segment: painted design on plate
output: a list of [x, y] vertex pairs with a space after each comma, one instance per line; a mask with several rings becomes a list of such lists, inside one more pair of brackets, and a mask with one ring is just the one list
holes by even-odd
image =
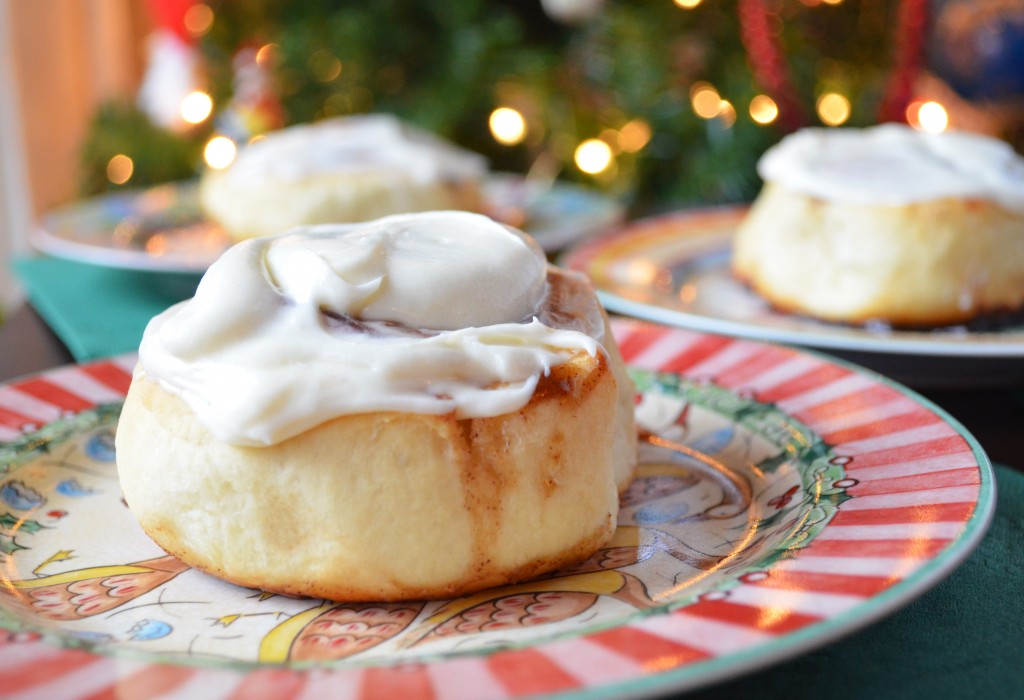
[[614, 328], [640, 390], [636, 412], [645, 432], [639, 476], [623, 498], [620, 526], [613, 541], [586, 562], [552, 576], [448, 601], [384, 604], [348, 604], [292, 599], [233, 586], [182, 566], [145, 537], [120, 499], [111, 445], [119, 404], [130, 378], [131, 358], [66, 368], [0, 388], [0, 562], [0, 671], [10, 694], [84, 696], [111, 686], [184, 691], [196, 687], [217, 698], [271, 685], [285, 697], [347, 688], [355, 696], [443, 697], [473, 687], [475, 697], [506, 697], [628, 684], [646, 677], [650, 687], [691, 687], [707, 677], [709, 663], [749, 663], [784, 656], [798, 630], [831, 635], [855, 624], [852, 612], [882, 614], [876, 599], [892, 589], [906, 597], [927, 582], [936, 559], [965, 556], [982, 530], [991, 502], [991, 478], [971, 443], [943, 419], [898, 389], [798, 351], [621, 321]]
[[[98, 651], [152, 654], [154, 658], [256, 663], [397, 660], [509, 647], [621, 625], [641, 613], [692, 603], [702, 593], [726, 590], [743, 573], [786, 557], [811, 540], [844, 499], [840, 461], [817, 436], [776, 408], [675, 374], [637, 370], [638, 418], [646, 430], [638, 476], [624, 496], [615, 539], [583, 563], [540, 579], [494, 589], [455, 600], [394, 604], [349, 604], [291, 599], [232, 586], [195, 571], [156, 549], [141, 532], [119, 495], [113, 446], [119, 404], [108, 404], [54, 421], [9, 443], [0, 489], [3, 552], [8, 556], [0, 594], [1, 624], [17, 630], [39, 632], [52, 643]], [[123, 540], [113, 547], [112, 533]]]

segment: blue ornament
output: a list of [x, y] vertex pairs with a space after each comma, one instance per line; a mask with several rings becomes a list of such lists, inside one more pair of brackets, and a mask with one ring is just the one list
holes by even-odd
[[935, 0], [932, 11], [933, 25], [928, 44], [928, 62], [931, 70], [969, 101], [997, 102], [1018, 100], [1024, 96], [1024, 3], [1009, 3], [996, 0]]

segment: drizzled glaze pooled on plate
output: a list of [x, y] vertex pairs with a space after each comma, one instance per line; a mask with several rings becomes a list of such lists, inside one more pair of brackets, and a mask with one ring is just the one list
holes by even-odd
[[363, 224], [314, 226], [296, 229], [282, 236], [244, 241], [228, 250], [206, 273], [193, 299], [180, 303], [150, 321], [140, 348], [140, 370], [189, 404], [200, 422], [218, 439], [238, 445], [275, 444], [339, 415], [390, 410], [436, 414], [454, 412], [457, 417], [489, 417], [517, 410], [529, 401], [542, 374], [578, 353], [596, 354], [603, 332], [603, 317], [593, 295], [579, 293], [586, 281], [548, 268], [542, 250], [530, 239], [481, 215], [459, 212], [434, 212], [387, 217]]
[[975, 198], [993, 201], [1010, 210], [1024, 211], [1024, 161], [1007, 143], [985, 136], [963, 132], [925, 133], [903, 125], [888, 124], [866, 129], [841, 129], [807, 128], [788, 136], [766, 152], [757, 165], [762, 178], [794, 192], [833, 201], [873, 205], [897, 206], [949, 197]]

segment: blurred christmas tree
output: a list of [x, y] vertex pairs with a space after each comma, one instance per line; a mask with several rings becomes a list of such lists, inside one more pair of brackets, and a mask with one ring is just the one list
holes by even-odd
[[[748, 200], [760, 187], [754, 168], [758, 156], [787, 130], [809, 124], [862, 125], [904, 117], [925, 48], [926, 0], [879, 2], [875, 0], [545, 0], [530, 2], [511, 0], [382, 0], [361, 4], [313, 0], [208, 0], [151, 0], [166, 43], [154, 50], [139, 107], [106, 108], [98, 115], [84, 154], [86, 193], [193, 176], [203, 168], [202, 147], [217, 134], [241, 143], [264, 131], [290, 124], [367, 111], [390, 112], [488, 156], [495, 170], [531, 171], [592, 184], [630, 201], [638, 212], [689, 204]], [[183, 74], [192, 75], [193, 116], [183, 121], [174, 111], [183, 100]], [[128, 179], [111, 177], [108, 165], [120, 153], [135, 164]]]

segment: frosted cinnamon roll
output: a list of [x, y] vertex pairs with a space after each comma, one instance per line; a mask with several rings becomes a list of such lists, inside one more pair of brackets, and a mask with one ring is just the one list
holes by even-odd
[[345, 600], [394, 600], [454, 595], [532, 577], [585, 558], [609, 539], [615, 527], [619, 492], [628, 485], [635, 463], [632, 387], [596, 296], [583, 278], [548, 266], [540, 249], [528, 236], [475, 213], [432, 212], [388, 217], [366, 224], [315, 226], [237, 244], [209, 269], [193, 298], [155, 317], [147, 328], [116, 436], [118, 467], [125, 499], [147, 533], [163, 548], [191, 565], [238, 584], [282, 593]]
[[488, 167], [484, 158], [385, 114], [366, 114], [293, 126], [271, 133], [240, 150], [236, 159], [226, 170], [206, 170], [201, 177], [199, 195], [203, 211], [235, 240], [277, 234], [295, 226], [336, 222], [363, 222], [391, 214], [446, 209], [480, 211], [482, 206], [480, 186]]
[[967, 322], [980, 316], [1018, 310], [1024, 305], [1024, 160], [1005, 143], [985, 136], [956, 132], [930, 134], [891, 124], [867, 129], [807, 129], [787, 137], [765, 154], [757, 166], [765, 185], [736, 234], [733, 253], [733, 272], [777, 308], [830, 321], [857, 323], [879, 321], [895, 326], [937, 326]]

